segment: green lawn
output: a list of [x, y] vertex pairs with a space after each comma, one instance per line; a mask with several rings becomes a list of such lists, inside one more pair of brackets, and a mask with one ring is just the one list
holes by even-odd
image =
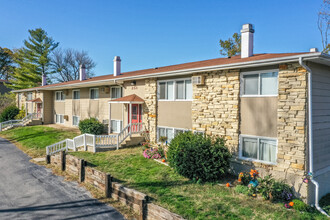
[[[113, 177], [127, 186], [136, 189], [149, 195], [153, 200], [153, 202], [176, 213], [181, 215], [187, 219], [328, 219], [318, 212], [310, 213], [302, 213], [291, 210], [286, 210], [282, 204], [274, 204], [267, 201], [251, 198], [235, 192], [233, 188], [229, 189], [215, 184], [205, 184], [201, 185], [193, 183], [177, 174], [170, 168], [151, 160], [145, 159], [142, 155], [142, 151], [140, 147], [136, 147], [114, 151], [99, 153], [77, 152], [71, 153], [82, 158], [95, 165], [97, 169], [110, 173]], [[45, 155], [45, 147], [49, 145], [65, 139], [77, 136], [76, 132], [62, 131], [54, 128], [43, 126], [33, 126], [17, 128], [0, 133], [0, 136], [7, 138], [14, 142], [26, 152], [32, 156], [40, 156]]]
[[84, 159], [93, 164], [100, 170], [108, 172], [115, 178], [123, 182], [125, 185], [145, 193], [152, 197], [153, 202], [178, 214], [188, 219], [326, 219], [326, 217], [319, 213], [302, 213], [292, 210], [286, 210], [282, 204], [276, 204], [266, 201], [249, 197], [235, 193], [233, 187], [229, 189], [215, 184], [206, 184], [200, 185], [191, 182], [176, 173], [170, 168], [154, 161], [143, 158], [141, 148], [137, 148], [123, 149], [116, 151], [105, 152], [101, 153], [75, 152], [73, 154]]
[[30, 126], [26, 127], [20, 127], [6, 131], [0, 132], [0, 136], [17, 143], [20, 148], [31, 156], [35, 157], [42, 156], [46, 155], [46, 146], [47, 146], [65, 139], [68, 138], [72, 138], [78, 135], [77, 133], [68, 131], [64, 131], [50, 127], [44, 126]]

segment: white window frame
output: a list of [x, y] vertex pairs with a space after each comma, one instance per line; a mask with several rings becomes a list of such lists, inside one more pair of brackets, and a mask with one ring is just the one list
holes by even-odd
[[[94, 100], [98, 100], [100, 95], [99, 90], [99, 88], [90, 88], [89, 91], [89, 99]], [[91, 96], [91, 90], [98, 90], [98, 98], [96, 98], [92, 99]]]
[[[64, 124], [64, 115], [62, 114], [55, 114], [55, 123], [58, 124]], [[61, 119], [59, 120], [60, 122], [57, 122], [57, 116], [62, 116], [63, 118], [63, 123], [61, 123]]]
[[[193, 101], [193, 98], [189, 99], [176, 99], [176, 95], [177, 89], [176, 90], [177, 85], [177, 81], [184, 81], [184, 87], [183, 96], [186, 97], [186, 85], [185, 81], [191, 80], [191, 85], [192, 83], [192, 78], [190, 77], [188, 78], [182, 78], [166, 80], [159, 80], [157, 83], [157, 100], [160, 101]], [[165, 86], [165, 99], [160, 99], [160, 88], [159, 90], [160, 83], [165, 83], [169, 82], [173, 82], [173, 99], [167, 99], [167, 86]], [[192, 84], [192, 89], [193, 89], [193, 85]], [[192, 92], [193, 94], [193, 91]]]
[[[55, 97], [54, 97], [56, 102], [64, 102], [66, 97], [65, 96], [64, 92], [62, 91], [55, 91]], [[56, 96], [57, 98], [57, 93], [62, 93], [63, 97], [63, 99], [57, 100]]]
[[[27, 101], [29, 101], [33, 100], [33, 92], [28, 92], [27, 95]], [[31, 95], [31, 98], [29, 100], [29, 95]]]
[[[265, 95], [261, 95], [260, 93], [261, 83], [260, 79], [261, 79], [260, 75], [266, 73], [270, 73], [275, 72], [279, 73], [279, 69], [266, 69], [268, 70], [250, 71], [241, 72], [240, 77], [240, 85], [241, 83], [240, 90], [240, 97], [277, 97], [278, 95], [278, 91], [277, 89], [277, 94]], [[258, 75], [258, 94], [252, 95], [245, 95], [244, 92], [245, 89], [244, 78], [245, 75]], [[277, 85], [279, 85], [278, 76], [277, 78]]]
[[118, 99], [116, 98], [112, 98], [112, 90], [113, 88], [118, 89], [120, 90], [120, 94], [118, 98], [121, 98], [122, 96], [122, 87], [120, 86], [113, 86], [111, 87], [110, 88], [110, 96], [111, 100]]
[[[78, 127], [79, 126], [80, 118], [79, 116], [73, 115], [72, 118], [72, 126], [74, 126]], [[78, 118], [78, 124], [76, 125], [74, 125], [74, 117]]]
[[[74, 89], [76, 90], [72, 90], [72, 99], [75, 100], [80, 100], [80, 89]], [[79, 98], [77, 99], [74, 98], [74, 92], [79, 92]]]
[[191, 131], [191, 129], [179, 128], [175, 127], [161, 126], [157, 126], [157, 143], [161, 143], [159, 141], [160, 136], [159, 135], [159, 128], [167, 129], [171, 129], [173, 130], [173, 134], [175, 138], [175, 130], [180, 130], [184, 132]]
[[[278, 152], [278, 139], [276, 138], [266, 137], [262, 136], [246, 135], [241, 134], [239, 137], [239, 159], [240, 159], [253, 162], [257, 162], [270, 165], [276, 165], [278, 157], [277, 158]], [[243, 152], [243, 138], [252, 138], [256, 139], [258, 144], [257, 147], [257, 156], [259, 159], [259, 147], [260, 139], [265, 140], [275, 141], [276, 145], [276, 161], [275, 163], [273, 162], [261, 160], [253, 158], [249, 158], [245, 157], [242, 156]]]
[[[122, 120], [112, 119], [110, 120], [111, 131], [110, 132], [116, 133], [120, 133], [120, 132], [123, 128], [123, 121]], [[111, 123], [112, 121], [116, 121], [116, 122], [118, 126], [118, 122], [120, 126], [119, 131], [113, 131], [113, 129], [111, 125], [113, 124]]]

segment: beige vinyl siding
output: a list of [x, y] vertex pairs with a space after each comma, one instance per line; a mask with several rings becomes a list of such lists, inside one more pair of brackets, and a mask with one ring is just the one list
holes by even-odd
[[131, 85], [131, 81], [124, 82], [122, 93], [122, 96], [126, 96], [130, 95], [135, 94], [143, 99], [144, 99], [145, 91], [145, 80], [137, 80], [135, 86]]
[[313, 135], [314, 157], [314, 170], [316, 171], [326, 167], [330, 166], [330, 68], [326, 66], [313, 64], [309, 66], [311, 66], [312, 70], [312, 95], [313, 125]]
[[241, 134], [257, 136], [270, 137], [277, 138], [277, 109], [278, 97], [241, 97]]
[[191, 116], [192, 102], [190, 101], [158, 101], [158, 126], [173, 127], [175, 128], [192, 129], [192, 114]]

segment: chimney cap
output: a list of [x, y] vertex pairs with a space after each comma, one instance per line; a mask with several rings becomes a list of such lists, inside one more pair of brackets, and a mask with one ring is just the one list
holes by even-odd
[[310, 48], [310, 52], [318, 52], [318, 48]]
[[113, 61], [121, 61], [120, 56], [115, 56]]
[[81, 68], [86, 69], [85, 64], [81, 64], [80, 67]]
[[248, 23], [249, 24], [243, 24], [242, 26], [241, 33], [249, 32], [254, 33], [253, 25]]

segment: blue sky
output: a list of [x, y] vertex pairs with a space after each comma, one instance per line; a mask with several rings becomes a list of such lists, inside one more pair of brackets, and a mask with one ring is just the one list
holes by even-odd
[[97, 64], [94, 73], [98, 75], [112, 74], [113, 65], [112, 58], [118, 54], [122, 58], [122, 72], [214, 58], [220, 57], [219, 50], [219, 39], [227, 39], [235, 32], [239, 32], [243, 23], [252, 23], [255, 27], [254, 53], [273, 53], [309, 51], [309, 48], [316, 47], [321, 48], [321, 40], [317, 25], [317, 13], [323, 0], [278, 0], [274, 1], [256, 0], [247, 1], [243, 0], [230, 1], [218, 0], [168, 0], [164, 1], [148, 0], [123, 0], [119, 1], [105, 0], [54, 0], [50, 1], [42, 0], [0, 0], [0, 47], [18, 48], [23, 45], [22, 41], [28, 37], [28, 30], [40, 27], [46, 30], [50, 36], [60, 43], [60, 47], [87, 51]]

